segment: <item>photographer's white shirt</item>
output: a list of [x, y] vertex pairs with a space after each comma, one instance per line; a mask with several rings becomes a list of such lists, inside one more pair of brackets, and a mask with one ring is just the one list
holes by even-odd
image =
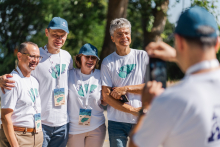
[[137, 146], [142, 147], [148, 146], [151, 147], [158, 147], [161, 143], [165, 147], [220, 147], [220, 79], [220, 70], [217, 70], [206, 73], [203, 73], [191, 75], [186, 76], [180, 83], [169, 88], [161, 95], [155, 98], [152, 103], [150, 110], [146, 117], [144, 118], [142, 127], [140, 127], [139, 131], [134, 136], [134, 141]]
[[[131, 50], [129, 54], [124, 56], [120, 56], [115, 52], [114, 52], [105, 58], [102, 63], [101, 68], [101, 72], [102, 86], [113, 87], [120, 87], [130, 85], [136, 85], [143, 84], [144, 82], [145, 75], [148, 62], [149, 62], [149, 58], [146, 52], [147, 51], [132, 49]], [[107, 110], [108, 120], [119, 122], [122, 122], [135, 124], [136, 122], [137, 117], [129, 113], [126, 113], [118, 110], [108, 105]], [[129, 100], [128, 104], [136, 108], [142, 106], [141, 97], [141, 95], [134, 94], [128, 93], [127, 96]]]

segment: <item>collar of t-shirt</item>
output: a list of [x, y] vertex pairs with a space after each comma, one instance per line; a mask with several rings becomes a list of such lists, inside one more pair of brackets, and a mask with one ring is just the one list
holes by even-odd
[[186, 74], [187, 75], [189, 75], [193, 73], [201, 70], [214, 68], [219, 67], [219, 63], [217, 59], [212, 59], [214, 60], [206, 60], [198, 63], [194, 65], [193, 65], [187, 69]]
[[133, 54], [133, 50], [134, 49], [130, 48], [130, 53], [126, 54], [128, 55], [121, 56], [116, 53], [116, 52], [115, 50], [114, 55], [118, 58], [127, 58]]
[[61, 51], [60, 49], [59, 56], [60, 61], [59, 59], [60, 63], [59, 62], [60, 66], [60, 75], [58, 75], [58, 72], [52, 60], [51, 55], [53, 54], [49, 53], [49, 52], [47, 48], [47, 46], [46, 44], [43, 48], [46, 52], [49, 58], [48, 58], [51, 65], [52, 69], [55, 73], [58, 81], [57, 82], [57, 88], [60, 88], [60, 83], [61, 77], [60, 79], [61, 73], [61, 71], [62, 67], [61, 68], [62, 64]]

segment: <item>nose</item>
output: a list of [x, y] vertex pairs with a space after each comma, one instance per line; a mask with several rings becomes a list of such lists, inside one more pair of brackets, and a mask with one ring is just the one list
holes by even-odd
[[62, 38], [63, 37], [59, 36], [55, 39], [61, 40]]
[[89, 61], [92, 61], [92, 56], [89, 56]]
[[124, 33], [123, 32], [122, 38], [126, 38], [127, 35]]
[[39, 62], [39, 58], [35, 57], [34, 57], [32, 61], [33, 62]]

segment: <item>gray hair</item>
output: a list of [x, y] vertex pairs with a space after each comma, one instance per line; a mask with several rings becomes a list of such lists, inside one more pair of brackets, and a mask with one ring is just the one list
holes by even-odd
[[113, 20], [112, 20], [110, 24], [110, 28], [109, 32], [110, 30], [110, 35], [113, 36], [115, 30], [119, 28], [129, 28], [131, 33], [131, 25], [129, 21], [127, 19], [123, 18], [117, 18]]
[[24, 52], [27, 48], [26, 49], [27, 44], [30, 44], [37, 47], [38, 49], [38, 45], [32, 42], [28, 42], [30, 41], [21, 43], [18, 49], [18, 52]]

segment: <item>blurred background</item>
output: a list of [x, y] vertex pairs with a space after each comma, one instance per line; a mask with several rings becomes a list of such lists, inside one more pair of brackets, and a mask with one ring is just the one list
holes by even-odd
[[[68, 50], [73, 57], [77, 53], [83, 44], [90, 43], [98, 48], [101, 60], [115, 50], [115, 46], [111, 41], [109, 31], [109, 24], [112, 19], [123, 17], [126, 18], [131, 22], [132, 28], [131, 36], [132, 40], [131, 48], [140, 49], [144, 49], [147, 44], [152, 41], [163, 41], [173, 46], [173, 33], [175, 26], [177, 20], [182, 11], [196, 4], [204, 7], [216, 17], [220, 30], [220, 0], [0, 0], [0, 75], [11, 72], [15, 68], [15, 64], [17, 49], [20, 43], [27, 41], [31, 41], [39, 45], [39, 47], [43, 46], [48, 42], [44, 32], [52, 18], [56, 16], [62, 17], [68, 21], [70, 33], [69, 34], [65, 44], [62, 49]], [[177, 80], [183, 77], [183, 73], [179, 69], [174, 63], [168, 63], [168, 80]], [[220, 60], [220, 51], [217, 55]]]

